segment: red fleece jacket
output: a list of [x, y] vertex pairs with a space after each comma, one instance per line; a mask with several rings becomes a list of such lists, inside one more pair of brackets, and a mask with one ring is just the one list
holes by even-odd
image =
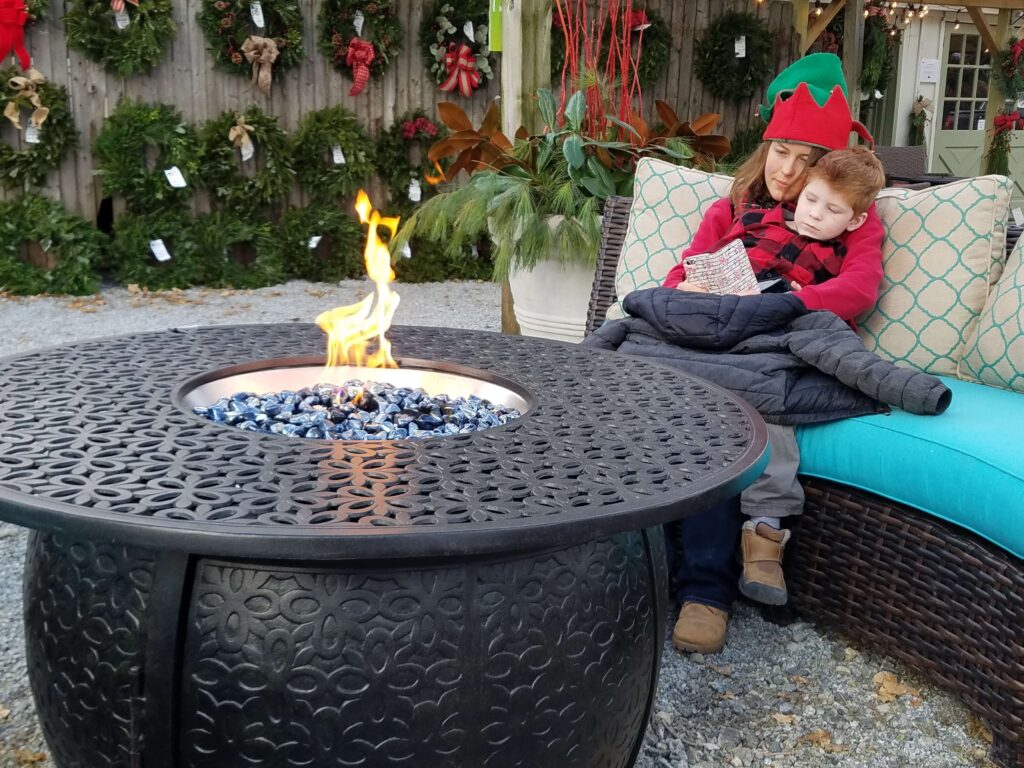
[[[867, 219], [861, 227], [841, 238], [847, 249], [839, 274], [831, 279], [819, 284], [805, 286], [795, 293], [810, 310], [824, 309], [829, 310], [848, 322], [876, 305], [882, 274], [881, 246], [884, 235], [884, 229], [873, 203], [867, 213]], [[685, 278], [685, 269], [681, 260], [693, 255], [711, 252], [733, 226], [734, 220], [732, 204], [727, 197], [715, 202], [706, 214], [689, 246], [681, 254], [679, 263], [669, 271], [662, 286], [674, 288]], [[751, 264], [756, 272], [759, 265]]]

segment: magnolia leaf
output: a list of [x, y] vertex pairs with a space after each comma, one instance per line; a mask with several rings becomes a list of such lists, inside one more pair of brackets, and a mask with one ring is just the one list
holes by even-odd
[[485, 135], [500, 131], [501, 125], [501, 114], [497, 102], [492, 101], [489, 106], [481, 123], [479, 133]]
[[430, 147], [427, 154], [428, 159], [436, 162], [443, 158], [477, 146], [482, 141], [482, 137], [474, 131], [461, 131], [440, 140]]
[[639, 139], [643, 140], [643, 136], [630, 124], [620, 120], [612, 116], [606, 116], [607, 120], [623, 129], [628, 131]]
[[556, 116], [557, 108], [555, 100], [552, 93], [549, 89], [542, 88], [537, 91], [538, 109], [542, 119], [546, 128], [551, 129], [555, 127], [557, 118]]
[[697, 153], [709, 155], [717, 159], [721, 158], [728, 154], [731, 149], [731, 142], [727, 137], [719, 135], [697, 136], [688, 142], [693, 149]]
[[661, 100], [656, 100], [655, 104], [657, 113], [665, 127], [665, 129], [669, 134], [674, 132], [679, 123], [679, 118], [669, 105], [665, 102]]
[[720, 115], [715, 113], [707, 113], [700, 116], [688, 124], [691, 131], [697, 135], [706, 135], [711, 133], [717, 125], [720, 119]]
[[567, 126], [573, 131], [579, 131], [585, 115], [586, 105], [583, 93], [577, 90], [569, 99], [565, 108], [565, 118]]
[[516, 131], [514, 138], [521, 141], [525, 141], [530, 138], [528, 130], [524, 126], [520, 126]]
[[472, 123], [462, 108], [456, 104], [451, 102], [440, 102], [438, 105], [438, 113], [441, 120], [449, 129], [456, 132], [461, 131], [472, 131], [473, 127]]
[[647, 123], [638, 112], [632, 109], [630, 116], [630, 121], [636, 129], [644, 143], [646, 143], [652, 138], [650, 130]]
[[586, 157], [583, 148], [581, 137], [573, 135], [568, 137], [563, 144], [563, 153], [571, 168], [577, 169], [582, 168], [586, 161]]

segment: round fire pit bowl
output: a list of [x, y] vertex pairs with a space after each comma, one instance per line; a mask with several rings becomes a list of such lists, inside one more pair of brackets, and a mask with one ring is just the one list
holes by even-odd
[[[43, 730], [57, 766], [244, 767], [617, 768], [635, 764], [654, 697], [669, 594], [661, 525], [735, 495], [758, 475], [765, 461], [766, 431], [753, 409], [724, 390], [656, 364], [558, 342], [452, 329], [397, 327], [390, 331], [396, 357], [416, 382], [437, 378], [522, 411], [522, 417], [479, 432], [421, 439], [352, 441], [306, 439], [239, 430], [192, 414], [197, 399], [251, 377], [284, 376], [288, 387], [320, 382], [324, 334], [311, 324], [187, 328], [84, 342], [0, 360], [0, 518], [32, 528], [24, 581], [27, 665]], [[389, 381], [386, 368], [367, 378]]]

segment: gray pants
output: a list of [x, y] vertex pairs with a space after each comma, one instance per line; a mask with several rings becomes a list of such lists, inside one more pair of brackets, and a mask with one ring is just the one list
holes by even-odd
[[770, 456], [769, 461], [762, 475], [750, 486], [741, 493], [741, 512], [747, 516], [785, 517], [802, 514], [804, 502], [804, 492], [798, 481], [799, 449], [793, 427], [768, 424]]

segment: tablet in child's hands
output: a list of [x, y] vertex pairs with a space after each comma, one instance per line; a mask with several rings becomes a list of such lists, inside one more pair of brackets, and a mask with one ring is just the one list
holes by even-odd
[[735, 239], [722, 248], [712, 253], [695, 255], [686, 258], [683, 262], [686, 272], [686, 280], [713, 293], [720, 294], [738, 294], [758, 291], [758, 283], [741, 239]]

